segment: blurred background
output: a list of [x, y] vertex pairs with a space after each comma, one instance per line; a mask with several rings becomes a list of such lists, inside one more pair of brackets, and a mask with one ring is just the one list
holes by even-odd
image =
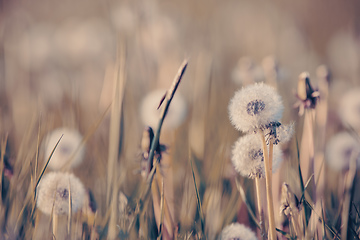
[[[86, 142], [86, 163], [73, 170], [87, 187], [93, 191], [101, 218], [107, 210], [106, 200], [106, 178], [109, 137], [109, 114], [101, 118], [112, 101], [114, 72], [119, 49], [125, 52], [126, 83], [124, 93], [120, 148], [119, 173], [125, 175], [119, 188], [131, 199], [138, 195], [138, 186], [142, 176], [136, 172], [140, 169], [141, 154], [140, 143], [143, 129], [147, 122], [142, 119], [140, 111], [143, 97], [154, 89], [168, 89], [183, 59], [189, 59], [189, 65], [178, 90], [185, 100], [187, 112], [183, 122], [170, 132], [170, 137], [161, 139], [163, 144], [168, 144], [175, 168], [174, 178], [179, 206], [186, 191], [184, 181], [191, 173], [188, 163], [189, 153], [193, 154], [198, 162], [202, 193], [209, 187], [226, 178], [231, 183], [235, 174], [230, 165], [231, 146], [239, 134], [229, 123], [227, 106], [235, 91], [248, 83], [268, 80], [272, 70], [276, 70], [276, 81], [271, 83], [277, 87], [285, 105], [284, 123], [295, 121], [300, 129], [302, 124], [297, 110], [293, 108], [298, 77], [301, 72], [308, 71], [314, 88], [318, 86], [316, 70], [319, 65], [326, 64], [331, 72], [327, 137], [342, 129], [337, 112], [339, 98], [349, 89], [360, 85], [358, 76], [360, 69], [360, 1], [313, 1], [309, 0], [295, 1], [276, 0], [272, 1], [213, 0], [185, 1], [138, 0], [132, 1], [94, 0], [64, 1], [42, 0], [25, 1], [15, 0], [0, 0], [0, 135], [8, 134], [8, 153], [10, 165], [25, 167], [34, 159], [39, 121], [41, 126], [41, 138], [52, 129], [64, 126], [78, 129], [83, 135], [91, 133]], [[291, 171], [286, 171], [283, 179], [291, 183]], [[221, 191], [231, 199], [224, 182]], [[20, 176], [22, 167], [14, 168], [15, 175]], [[295, 149], [285, 151], [290, 159]], [[92, 132], [93, 126], [100, 120], [100, 125]], [[17, 190], [25, 188], [24, 180]], [[193, 188], [191, 180], [186, 183]]]

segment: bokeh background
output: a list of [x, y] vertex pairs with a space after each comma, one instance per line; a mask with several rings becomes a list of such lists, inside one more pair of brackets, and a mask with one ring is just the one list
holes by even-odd
[[[191, 175], [188, 159], [191, 154], [198, 163], [201, 194], [206, 198], [205, 190], [221, 183], [221, 196], [225, 196], [221, 209], [231, 200], [231, 188], [235, 174], [230, 165], [231, 146], [239, 135], [228, 120], [227, 105], [234, 92], [249, 81], [264, 81], [276, 58], [277, 79], [275, 83], [284, 101], [285, 108], [284, 123], [295, 121], [297, 130], [302, 128], [302, 120], [293, 106], [299, 73], [308, 70], [313, 86], [317, 87], [316, 68], [324, 63], [331, 70], [327, 138], [342, 129], [337, 112], [339, 98], [349, 89], [359, 85], [360, 43], [360, 1], [317, 0], [287, 1], [282, 0], [266, 1], [257, 0], [251, 1], [224, 0], [174, 1], [137, 0], [133, 1], [91, 0], [65, 1], [41, 0], [26, 1], [14, 0], [0, 0], [0, 132], [2, 136], [8, 135], [8, 158], [20, 183], [15, 190], [18, 208], [26, 195], [27, 177], [26, 171], [35, 157], [39, 122], [41, 126], [41, 139], [52, 129], [64, 126], [78, 129], [83, 135], [91, 133], [86, 143], [86, 157], [82, 166], [73, 170], [93, 193], [98, 204], [98, 218], [104, 220], [107, 211], [106, 194], [107, 159], [109, 144], [109, 114], [102, 118], [112, 100], [113, 87], [112, 82], [119, 50], [125, 52], [126, 80], [122, 112], [121, 139], [119, 150], [119, 174], [125, 175], [119, 187], [132, 202], [137, 199], [142, 178], [139, 172], [141, 157], [140, 141], [145, 124], [141, 117], [140, 108], [143, 97], [152, 90], [169, 88], [182, 61], [189, 58], [189, 64], [178, 90], [187, 103], [187, 113], [184, 122], [170, 133], [163, 144], [168, 144], [174, 164], [174, 188], [178, 190], [174, 201], [179, 213], [187, 184], [193, 188], [191, 180], [183, 181]], [[282, 167], [283, 181], [292, 182], [292, 172], [287, 170], [291, 164]], [[290, 147], [293, 142], [284, 148], [290, 162], [296, 151]], [[215, 224], [215, 236], [225, 224], [234, 219], [235, 215], [231, 219]], [[239, 222], [246, 213], [238, 199]], [[17, 210], [12, 210], [14, 215], [8, 229], [14, 228]], [[101, 120], [100, 125], [92, 132], [93, 126]], [[293, 137], [301, 138], [301, 131]], [[251, 220], [243, 220], [253, 227]]]

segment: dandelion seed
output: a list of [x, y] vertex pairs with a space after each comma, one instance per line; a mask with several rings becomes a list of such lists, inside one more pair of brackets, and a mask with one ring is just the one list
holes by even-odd
[[351, 135], [347, 132], [341, 132], [332, 137], [329, 141], [326, 147], [326, 159], [329, 166], [333, 169], [339, 171], [345, 171], [349, 169], [349, 164], [352, 159], [356, 159], [357, 167], [358, 169], [360, 166], [360, 143]]
[[64, 128], [59, 128], [49, 133], [45, 140], [45, 161], [49, 157], [55, 146], [57, 142], [60, 138], [63, 134], [63, 136], [57, 147], [54, 152], [48, 166], [49, 168], [54, 170], [58, 170], [65, 166], [71, 160], [69, 167], [73, 168], [79, 165], [83, 161], [85, 152], [85, 148], [82, 144], [83, 138], [79, 132], [75, 130]]
[[[256, 134], [251, 134], [240, 137], [235, 143], [232, 150], [232, 156], [231, 160], [235, 168], [235, 170], [245, 177], [253, 178], [257, 177], [261, 178], [265, 177], [265, 172], [264, 159], [262, 147], [262, 144], [258, 135]], [[282, 157], [281, 150], [275, 146], [274, 149], [273, 165], [272, 167], [274, 173], [278, 168], [283, 160]]]
[[350, 126], [357, 131], [360, 131], [360, 88], [355, 88], [353, 89], [348, 91], [342, 98], [339, 105], [339, 115], [341, 120], [345, 126], [351, 125]]
[[75, 213], [83, 207], [84, 198], [86, 194], [86, 191], [81, 181], [75, 176], [71, 173], [56, 172], [52, 172], [43, 176], [37, 188], [37, 208], [41, 210], [44, 214], [50, 215], [53, 210], [55, 214], [60, 215], [69, 214], [69, 202], [70, 190], [71, 192], [71, 196], [72, 212]]
[[249, 228], [242, 224], [238, 223], [232, 223], [224, 228], [221, 233], [220, 238], [220, 240], [257, 240], [257, 238], [254, 232]]
[[[160, 117], [164, 104], [158, 109], [157, 108], [160, 102], [166, 91], [167, 90], [156, 90], [149, 93], [143, 100], [140, 109], [141, 118], [144, 124], [150, 126], [155, 130], [157, 129]], [[174, 97], [168, 110], [165, 120], [163, 124], [162, 129], [172, 129], [176, 128], [181, 125], [184, 121], [186, 117], [187, 113], [187, 106], [185, 101], [183, 97], [178, 93]]]
[[277, 122], [281, 119], [284, 107], [281, 98], [274, 88], [268, 85], [262, 83], [258, 83], [243, 88], [235, 93], [234, 97], [231, 100], [229, 106], [229, 115], [231, 123], [239, 130], [245, 132], [251, 131], [255, 131], [258, 129], [266, 127], [270, 123]]

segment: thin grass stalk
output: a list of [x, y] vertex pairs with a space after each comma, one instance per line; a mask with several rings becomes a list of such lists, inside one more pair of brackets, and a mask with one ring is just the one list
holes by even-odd
[[38, 179], [35, 186], [34, 192], [36, 193], [36, 189], [46, 169], [49, 163], [54, 152], [61, 140], [63, 136], [63, 134], [62, 134], [54, 147], [49, 157], [48, 158], [46, 163], [42, 170]]
[[245, 192], [243, 188], [237, 179], [235, 179], [235, 182], [240, 195], [248, 210], [248, 212], [250, 216], [260, 230], [260, 224], [253, 211], [252, 210], [251, 205], [247, 199], [246, 196]]
[[67, 231], [68, 235], [70, 238], [71, 240], [71, 233], [72, 217], [72, 192], [70, 182], [70, 177], [68, 183], [69, 191], [69, 199], [68, 203], [69, 207], [68, 218]]
[[[326, 230], [325, 221], [323, 221], [322, 228], [322, 233], [323, 231], [322, 238], [324, 240], [326, 239]], [[323, 202], [322, 203], [322, 218], [325, 219], [324, 209]]]
[[261, 137], [263, 149], [264, 156], [266, 183], [267, 204], [268, 208], [269, 231], [270, 240], [275, 240], [277, 239], [276, 235], [275, 220], [273, 203], [272, 192], [272, 177], [270, 163], [268, 148], [267, 147], [264, 133], [262, 131]]
[[328, 109], [329, 90], [330, 72], [326, 66], [322, 65], [317, 68], [317, 78], [318, 78], [321, 101], [318, 101], [315, 109], [316, 113], [316, 131], [317, 135], [316, 144], [315, 162], [314, 171], [319, 175], [315, 174], [316, 196], [322, 198], [324, 194], [325, 180], [326, 176], [326, 172], [324, 168], [324, 164], [325, 160], [324, 156], [326, 141], [325, 143], [326, 135]]
[[119, 51], [117, 57], [116, 65], [117, 67], [115, 71], [114, 77], [113, 88], [113, 101], [111, 107], [110, 127], [109, 132], [109, 148], [108, 153], [107, 186], [107, 191], [106, 200], [108, 204], [110, 204], [111, 196], [111, 190], [113, 187], [115, 180], [117, 179], [114, 175], [116, 174], [120, 137], [120, 133], [121, 111], [123, 98], [126, 81], [125, 74], [125, 50], [123, 47], [117, 51]]
[[352, 156], [350, 163], [349, 169], [345, 176], [344, 187], [344, 195], [343, 193], [344, 198], [341, 217], [341, 222], [343, 227], [341, 231], [341, 239], [347, 239], [348, 230], [349, 226], [349, 215], [351, 204], [351, 191], [356, 173], [357, 168], [356, 163], [356, 157]]
[[260, 227], [260, 231], [261, 239], [266, 240], [266, 234], [265, 227], [264, 214], [261, 201], [260, 183], [260, 178], [256, 176], [255, 181], [256, 194], [257, 204], [258, 216]]
[[155, 148], [156, 149], [159, 142], [161, 129], [169, 107], [175, 93], [181, 81], [183, 75], [187, 67], [188, 61], [184, 60], [179, 69], [175, 77], [171, 86], [168, 91], [167, 90], [164, 100], [163, 98], [164, 103], [162, 101], [159, 106], [159, 108], [161, 104], [166, 104], [165, 105], [161, 114], [161, 115], [155, 135], [151, 144], [151, 147], [149, 152], [148, 161], [148, 170], [152, 164], [155, 152]]
[[[151, 188], [154, 176], [156, 171], [155, 170], [158, 164], [159, 164], [159, 160], [154, 161], [154, 165], [153, 162], [156, 148], [157, 148], [159, 141], [161, 129], [169, 107], [175, 93], [179, 85], [187, 67], [188, 61], [184, 60], [179, 69], [175, 77], [171, 86], [167, 92], [165, 96], [164, 103], [159, 103], [165, 104], [159, 121], [157, 131], [156, 129], [155, 135], [153, 139], [149, 153], [148, 160], [148, 170], [151, 170], [147, 177], [147, 184], [145, 188], [142, 193], [141, 197], [137, 205], [136, 209], [136, 213], [134, 219], [130, 224], [128, 228], [129, 233], [134, 225], [134, 221], [142, 212], [144, 208], [143, 203], [148, 198]], [[152, 169], [150, 167], [153, 165]]]
[[37, 176], [38, 162], [39, 156], [40, 140], [41, 124], [40, 122], [41, 118], [39, 118], [39, 124], [38, 128], [37, 141], [36, 152], [35, 159], [34, 174], [34, 178], [35, 180]]
[[160, 216], [161, 216], [160, 218], [159, 235], [157, 239], [160, 240], [162, 239], [163, 231], [164, 212], [164, 205], [165, 201], [164, 196], [164, 180], [162, 177], [161, 182], [161, 191], [160, 208], [160, 212], [161, 212]]
[[[190, 159], [190, 161], [192, 173], [194, 184], [196, 194], [197, 202], [200, 218], [201, 224], [201, 228], [202, 232], [205, 233], [205, 218], [203, 213], [201, 201], [200, 196], [197, 185], [196, 180], [195, 173], [193, 167], [192, 159]], [[204, 234], [205, 237], [206, 240], [206, 235]]]
[[110, 109], [111, 109], [112, 105], [111, 103], [105, 110], [98, 120], [91, 126], [84, 136], [81, 142], [69, 158], [69, 160], [62, 166], [61, 171], [66, 171], [70, 169], [71, 167], [71, 165], [74, 160], [76, 155], [81, 148], [85, 145], [89, 138], [93, 135], [100, 125]]
[[126, 82], [125, 61], [125, 49], [122, 45], [118, 51], [116, 65], [117, 67], [114, 76], [114, 83], [113, 102], [111, 108], [110, 126], [109, 133], [108, 167], [107, 172], [107, 202], [110, 207], [110, 216], [108, 228], [108, 234], [107, 239], [115, 239], [117, 236], [117, 212], [118, 184], [117, 180], [119, 152], [119, 146], [121, 135], [120, 130], [122, 114], [122, 107], [124, 95], [125, 86]]

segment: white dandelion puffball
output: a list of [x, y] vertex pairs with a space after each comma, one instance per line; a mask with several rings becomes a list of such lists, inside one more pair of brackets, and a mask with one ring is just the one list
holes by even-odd
[[237, 129], [244, 132], [253, 131], [257, 129], [262, 128], [273, 122], [277, 122], [281, 119], [284, 108], [281, 97], [280, 96], [273, 87], [270, 86], [263, 83], [258, 83], [245, 87], [235, 93], [234, 97], [231, 100], [228, 108], [229, 110], [229, 117], [231, 122], [235, 127]]
[[[259, 134], [250, 134], [241, 137], [236, 141], [233, 147], [231, 160], [236, 171], [241, 175], [245, 177], [253, 178], [257, 177], [261, 178], [265, 177], [265, 169], [263, 152], [261, 140]], [[279, 167], [283, 159], [281, 151], [279, 147], [274, 146], [273, 156], [272, 167], [274, 173]]]
[[[159, 121], [161, 115], [165, 104], [166, 99], [164, 101], [159, 109], [157, 109], [158, 105], [159, 105], [160, 101], [166, 92], [166, 90], [155, 90], [146, 95], [142, 101], [140, 109], [141, 118], [144, 125], [147, 125], [151, 127], [156, 131]], [[185, 100], [178, 91], [176, 92], [171, 102], [166, 116], [163, 124], [162, 129], [167, 129], [167, 130], [176, 128], [181, 125], [184, 121], [186, 117], [187, 113], [187, 106]]]
[[50, 215], [53, 210], [55, 214], [60, 215], [69, 214], [69, 197], [71, 197], [72, 214], [76, 212], [82, 208], [86, 191], [81, 181], [75, 176], [71, 173], [56, 172], [52, 172], [43, 176], [37, 188], [37, 208], [41, 210], [44, 214]]
[[340, 171], [344, 171], [349, 169], [350, 160], [355, 158], [356, 160], [357, 168], [360, 168], [360, 143], [351, 135], [347, 132], [340, 132], [332, 137], [327, 144], [326, 149], [326, 159], [328, 164], [333, 170]]
[[120, 190], [118, 198], [118, 207], [120, 215], [124, 215], [126, 212], [126, 208], [128, 204], [128, 199], [126, 195], [122, 192]]
[[339, 105], [339, 115], [344, 125], [347, 126], [349, 125], [357, 131], [360, 131], [360, 88], [355, 88], [353, 89], [348, 91], [342, 98]]
[[231, 240], [235, 239], [244, 240], [257, 240], [257, 238], [254, 232], [249, 228], [242, 224], [238, 223], [232, 223], [224, 228], [222, 231], [219, 239], [222, 240]]
[[83, 138], [81, 134], [77, 130], [73, 129], [63, 128], [58, 128], [49, 133], [45, 140], [45, 154], [44, 158], [46, 162], [47, 160], [61, 136], [63, 136], [55, 150], [51, 158], [48, 166], [50, 169], [57, 170], [67, 165], [72, 168], [76, 167], [83, 161], [85, 153], [85, 147], [82, 142]]

